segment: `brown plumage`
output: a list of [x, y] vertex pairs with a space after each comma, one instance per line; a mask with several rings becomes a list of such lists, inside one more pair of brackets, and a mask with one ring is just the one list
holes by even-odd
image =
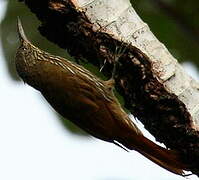
[[184, 175], [183, 170], [187, 170], [189, 169], [181, 160], [180, 155], [176, 152], [171, 150], [167, 150], [157, 145], [143, 136], [141, 132], [124, 111], [117, 100], [113, 93], [114, 80], [112, 79], [108, 81], [103, 81], [96, 77], [83, 67], [78, 65], [58, 56], [54, 56], [39, 49], [31, 44], [27, 39], [24, 33], [20, 20], [18, 18], [18, 31], [21, 44], [16, 53], [16, 68], [19, 75], [26, 83], [40, 91], [53, 108], [64, 117], [70, 120], [78, 126], [92, 135], [100, 139], [117, 144], [118, 142], [130, 150], [135, 150], [162, 167], [172, 172], [180, 175]]

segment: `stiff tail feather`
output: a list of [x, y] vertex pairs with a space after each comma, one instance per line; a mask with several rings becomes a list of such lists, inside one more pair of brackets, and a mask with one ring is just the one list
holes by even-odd
[[192, 174], [185, 174], [184, 170], [185, 171], [188, 171], [189, 169], [183, 162], [178, 152], [172, 150], [168, 150], [162, 147], [157, 145], [153, 142], [142, 135], [136, 134], [131, 134], [131, 135], [120, 137], [120, 138], [116, 140], [127, 148], [131, 150], [135, 150], [137, 151], [155, 163], [171, 172], [182, 176], [187, 176]]

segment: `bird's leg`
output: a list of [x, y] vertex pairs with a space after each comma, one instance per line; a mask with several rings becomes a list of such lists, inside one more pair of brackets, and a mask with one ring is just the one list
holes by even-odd
[[118, 71], [117, 70], [118, 66], [120, 62], [119, 61], [120, 57], [124, 54], [126, 50], [129, 45], [123, 45], [123, 42], [120, 47], [116, 45], [115, 54], [114, 52], [114, 57], [113, 66], [112, 75], [110, 79], [106, 81], [106, 83], [109, 89], [113, 89], [113, 88], [115, 84], [115, 78], [116, 76]]

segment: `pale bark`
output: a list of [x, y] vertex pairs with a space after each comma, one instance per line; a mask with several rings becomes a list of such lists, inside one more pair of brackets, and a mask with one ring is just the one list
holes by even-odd
[[162, 142], [169, 148], [175, 149], [181, 152], [184, 156], [185, 161], [193, 168], [192, 172], [199, 175], [199, 127], [199, 84], [188, 75], [174, 57], [169, 52], [163, 44], [159, 42], [150, 30], [148, 25], [141, 20], [128, 0], [47, 0], [38, 2], [34, 0], [26, 0], [25, 2], [34, 14], [35, 13], [42, 23], [39, 31], [50, 40], [57, 44], [62, 48], [66, 48], [71, 55], [78, 59], [82, 57], [95, 65], [99, 66], [100, 61], [107, 61], [103, 70], [105, 75], [110, 75], [111, 69], [114, 59], [115, 46], [126, 46], [126, 51], [121, 57], [121, 66], [116, 81], [116, 87], [124, 98], [125, 105], [145, 126], [155, 137], [158, 141]]
[[95, 31], [102, 31], [108, 34], [121, 41], [125, 42], [138, 49], [142, 53], [146, 56], [152, 65], [152, 69], [154, 77], [162, 84], [168, 92], [176, 95], [185, 105], [192, 118], [192, 127], [197, 129], [199, 125], [199, 84], [185, 72], [181, 65], [177, 61], [169, 52], [165, 46], [156, 38], [150, 30], [149, 26], [145, 23], [140, 18], [135, 11], [128, 0], [108, 0], [73, 0], [78, 10], [84, 12], [88, 18], [93, 24]]

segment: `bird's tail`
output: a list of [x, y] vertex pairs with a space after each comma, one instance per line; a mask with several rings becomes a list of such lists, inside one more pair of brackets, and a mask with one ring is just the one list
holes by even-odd
[[183, 176], [187, 176], [188, 175], [184, 173], [184, 171], [188, 171], [189, 169], [185, 163], [183, 163], [181, 156], [177, 152], [172, 150], [168, 150], [164, 148], [157, 145], [150, 140], [146, 138], [142, 135], [136, 134], [132, 133], [134, 134], [130, 134], [120, 137], [120, 138], [116, 140], [127, 148], [131, 150], [135, 150], [137, 151], [155, 163], [173, 173]]

